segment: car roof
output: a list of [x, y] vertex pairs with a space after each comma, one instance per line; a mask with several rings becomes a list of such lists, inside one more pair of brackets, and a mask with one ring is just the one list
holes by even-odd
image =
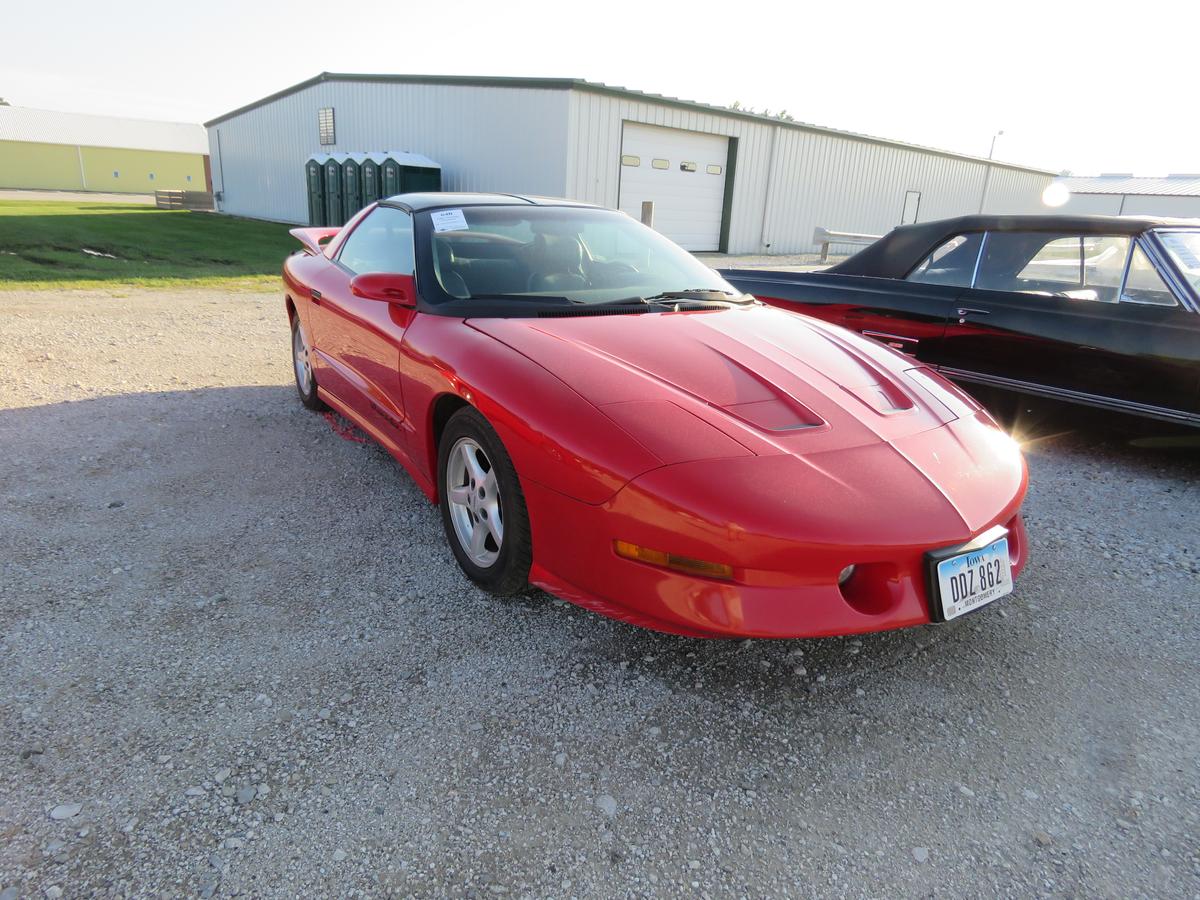
[[483, 206], [560, 206], [602, 208], [594, 204], [560, 198], [554, 198], [531, 195], [475, 192], [421, 192], [395, 195], [380, 202], [385, 205], [396, 206], [413, 212], [448, 207]]
[[987, 231], [998, 232], [1011, 231], [1080, 234], [1137, 235], [1155, 228], [1200, 228], [1200, 220], [1136, 216], [1076, 215], [968, 215], [916, 224], [898, 226], [882, 238], [851, 257], [827, 270], [832, 273], [894, 278], [904, 278], [922, 259], [943, 242], [959, 234]]

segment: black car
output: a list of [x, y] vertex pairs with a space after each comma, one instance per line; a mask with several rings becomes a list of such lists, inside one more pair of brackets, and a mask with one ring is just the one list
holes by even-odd
[[1051, 397], [1200, 427], [1200, 221], [1100, 216], [970, 216], [901, 226], [843, 262], [821, 272], [802, 273], [762, 270], [725, 270], [720, 273], [735, 286], [767, 302], [828, 320], [879, 340], [958, 380]]

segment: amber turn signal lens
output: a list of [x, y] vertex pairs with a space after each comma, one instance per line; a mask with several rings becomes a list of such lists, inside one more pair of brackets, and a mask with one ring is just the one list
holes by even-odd
[[629, 542], [618, 540], [613, 543], [618, 556], [694, 575], [722, 579], [733, 579], [733, 569], [730, 565], [697, 560], [639, 546]]

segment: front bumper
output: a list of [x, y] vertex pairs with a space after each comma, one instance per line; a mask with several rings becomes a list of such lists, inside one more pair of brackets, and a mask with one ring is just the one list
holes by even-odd
[[[1019, 512], [1025, 482], [987, 518], [974, 523], [928, 511], [908, 525], [885, 512], [864, 522], [864, 510], [856, 510], [861, 525], [855, 532], [833, 535], [826, 520], [820, 541], [811, 536], [783, 534], [731, 509], [724, 519], [710, 512], [679, 506], [652, 476], [634, 481], [603, 506], [581, 503], [533, 483], [526, 486], [536, 556], [530, 579], [536, 586], [599, 613], [657, 631], [700, 637], [800, 638], [873, 632], [932, 622], [926, 552], [962, 543], [998, 524], [1008, 530], [1013, 578], [1023, 569], [1028, 555], [1026, 534]], [[707, 561], [733, 564], [734, 576], [730, 581], [700, 577], [618, 557], [612, 546], [618, 539]], [[838, 574], [851, 563], [857, 570], [844, 586], [838, 584]], [[683, 484], [681, 495], [695, 497], [695, 485]], [[667, 468], [657, 478], [671, 477]], [[841, 517], [854, 519], [853, 509]]]

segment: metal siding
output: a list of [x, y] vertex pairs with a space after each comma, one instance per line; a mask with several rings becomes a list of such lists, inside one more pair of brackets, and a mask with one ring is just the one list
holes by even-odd
[[[427, 155], [442, 164], [444, 188], [562, 195], [612, 207], [617, 205], [622, 122], [630, 121], [738, 138], [738, 151], [730, 206], [729, 251], [733, 253], [791, 253], [812, 251], [815, 227], [883, 234], [900, 221], [905, 191], [921, 191], [920, 221], [978, 211], [987, 162], [820, 130], [808, 130], [624, 95], [550, 88], [326, 81], [315, 84], [214, 124], [209, 130], [215, 190], [223, 192], [223, 212], [297, 223], [308, 219], [302, 164], [311, 153], [406, 149]], [[993, 166], [985, 212], [1048, 212], [1039, 199], [1051, 175], [997, 164]], [[316, 114], [323, 105], [335, 107], [337, 144], [323, 147], [318, 144]]]
[[[792, 253], [813, 251], [812, 233], [818, 225], [837, 230], [882, 234], [899, 224], [906, 190], [921, 191], [920, 221], [978, 212], [987, 162], [818, 131], [812, 131], [576, 90], [571, 92], [567, 185], [570, 197], [615, 207], [618, 199], [617, 180], [621, 122], [629, 121], [737, 137], [739, 143], [731, 209], [729, 253]], [[1004, 213], [1047, 212], [1040, 195], [1053, 178], [1049, 175], [995, 164], [984, 211]], [[777, 140], [774, 164], [771, 160], [772, 139]], [[767, 196], [769, 168], [771, 191]]]
[[1140, 215], [1162, 217], [1195, 218], [1200, 217], [1200, 196], [1163, 196], [1141, 195], [1123, 195], [1124, 203], [1122, 213], [1126, 215]]
[[1071, 193], [1066, 203], [1053, 211], [1057, 213], [1072, 215], [1121, 215], [1122, 195], [1099, 194], [1095, 195]]
[[207, 153], [204, 127], [198, 124], [115, 117], [10, 106], [0, 106], [0, 141], [12, 141], [199, 154]]
[[[322, 82], [215, 124], [209, 130], [215, 190], [222, 192], [221, 211], [232, 214], [288, 222], [305, 222], [308, 215], [303, 163], [313, 153], [403, 150], [421, 153], [440, 163], [445, 190], [514, 192], [560, 196], [566, 193], [568, 96], [566, 90], [357, 82]], [[317, 109], [330, 106], [335, 109], [336, 144], [320, 146], [317, 131]]]
[[1114, 176], [1084, 177], [1066, 177], [1061, 180], [1072, 193], [1091, 194], [1184, 196], [1200, 197], [1200, 176], [1188, 175], [1178, 175], [1159, 178], [1152, 177]]

